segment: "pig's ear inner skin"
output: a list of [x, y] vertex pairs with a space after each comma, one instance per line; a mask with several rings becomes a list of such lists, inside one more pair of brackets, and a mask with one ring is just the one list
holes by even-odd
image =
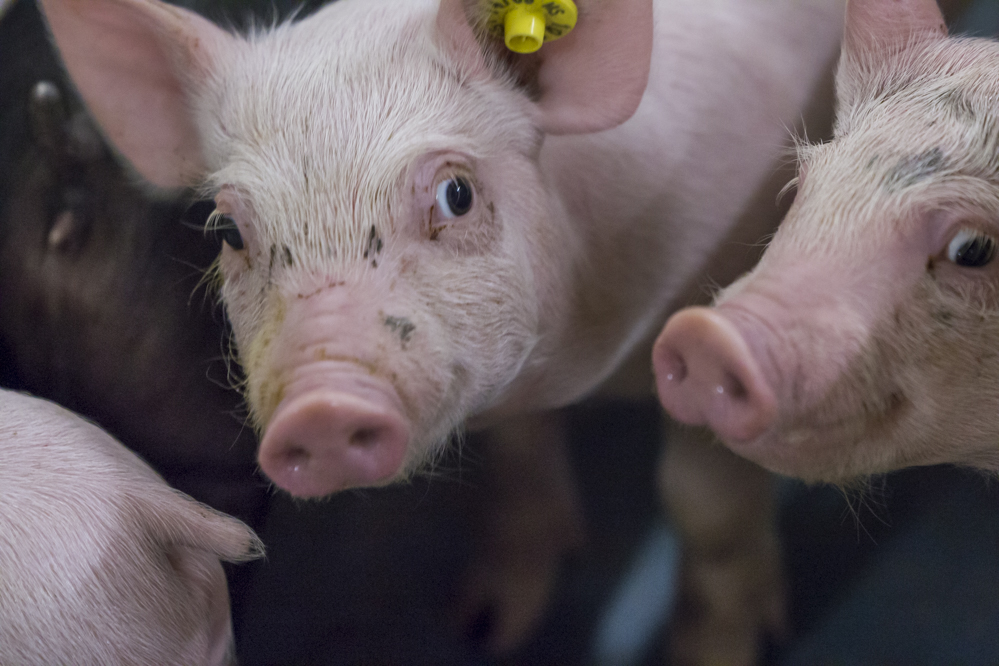
[[841, 117], [863, 99], [878, 73], [893, 68], [888, 65], [910, 49], [920, 48], [947, 37], [948, 33], [945, 20], [935, 0], [897, 0], [893, 2], [878, 0], [850, 0], [847, 7], [843, 47], [837, 73], [836, 84]]
[[82, 3], [65, 0], [39, 0], [65, 66], [88, 107], [112, 145], [151, 183], [162, 188], [176, 188], [197, 183], [205, 171], [197, 130], [190, 110], [192, 93], [212, 75], [214, 63], [233, 39], [218, 27], [190, 11], [168, 5], [130, 0], [88, 0]]
[[[514, 80], [534, 102], [537, 125], [549, 134], [570, 134], [602, 131], [623, 123], [633, 115], [645, 92], [652, 58], [653, 28], [652, 0], [617, 0], [610, 2], [578, 0], [579, 20], [574, 30], [556, 41], [545, 43], [537, 53], [526, 55], [514, 54], [503, 47], [502, 40], [485, 32], [485, 19], [477, 4], [455, 0], [442, 0], [441, 13], [463, 8], [466, 19], [473, 24], [480, 52], [472, 54], [467, 46], [470, 40], [461, 36], [450, 39], [459, 58], [487, 61], [495, 74]], [[463, 31], [455, 17], [439, 17], [438, 28]]]

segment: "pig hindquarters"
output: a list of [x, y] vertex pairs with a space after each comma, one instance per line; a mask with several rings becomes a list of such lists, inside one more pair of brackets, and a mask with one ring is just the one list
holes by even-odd
[[838, 117], [832, 143], [801, 147], [797, 199], [757, 268], [718, 296], [715, 308], [678, 312], [667, 325], [654, 351], [660, 397], [669, 412], [684, 422], [710, 425], [732, 450], [775, 471], [811, 480], [838, 482], [913, 465], [953, 463], [999, 472], [999, 309], [996, 252], [999, 235], [999, 105], [999, 44], [990, 40], [949, 38], [934, 0], [851, 0], [837, 81]]
[[146, 464], [103, 431], [51, 402], [8, 391], [0, 391], [0, 648], [0, 664], [173, 664], [181, 666], [234, 663], [227, 588], [220, 560], [241, 561], [258, 557], [263, 548], [251, 530], [240, 522], [211, 509], [168, 487]]
[[162, 187], [203, 185], [215, 193], [217, 208], [211, 224], [227, 238], [219, 262], [219, 280], [246, 376], [246, 399], [263, 436], [259, 457], [264, 472], [292, 494], [307, 497], [404, 478], [433, 458], [452, 431], [473, 415], [481, 423], [568, 404], [597, 388], [653, 331], [707, 264], [765, 182], [839, 38], [840, 6], [836, 0], [750, 0], [651, 2], [582, 3], [580, 26], [530, 59], [513, 61], [472, 29], [461, 0], [405, 2], [342, 0], [303, 20], [243, 40], [195, 16], [150, 0], [41, 1], [74, 82], [109, 138], [145, 178]]

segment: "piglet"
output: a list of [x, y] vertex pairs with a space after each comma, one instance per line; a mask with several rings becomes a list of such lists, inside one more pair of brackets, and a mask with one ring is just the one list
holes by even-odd
[[179, 666], [230, 664], [234, 662], [227, 587], [220, 560], [236, 562], [260, 556], [263, 547], [249, 527], [168, 487], [152, 469], [102, 430], [53, 403], [11, 391], [0, 391], [0, 632], [0, 664], [169, 664]]
[[660, 398], [672, 416], [689, 423], [710, 425], [732, 450], [775, 471], [813, 481], [838, 482], [908, 466], [952, 463], [999, 471], [999, 261], [999, 104], [999, 43], [982, 39], [950, 38], [935, 0], [851, 0], [837, 79], [838, 114], [833, 142], [801, 146], [796, 201], [756, 269], [719, 294], [714, 309], [694, 308], [673, 315], [655, 346], [654, 359]]

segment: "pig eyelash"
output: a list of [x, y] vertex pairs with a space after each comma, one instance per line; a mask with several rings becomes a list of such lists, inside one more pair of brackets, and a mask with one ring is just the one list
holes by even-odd
[[801, 179], [800, 177], [795, 177], [788, 182], [779, 192], [777, 196], [777, 200], [778, 204], [793, 190], [798, 189]]
[[238, 251], [244, 249], [245, 244], [239, 229], [232, 217], [216, 208], [209, 216], [205, 226], [206, 233], [211, 232], [215, 233], [218, 238], [233, 249]]

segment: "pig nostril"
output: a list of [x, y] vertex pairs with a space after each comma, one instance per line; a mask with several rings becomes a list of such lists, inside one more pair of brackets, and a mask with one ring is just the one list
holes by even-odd
[[290, 445], [284, 455], [285, 461], [288, 468], [294, 471], [298, 471], [309, 463], [311, 456], [307, 449], [298, 445]]
[[745, 384], [736, 376], [728, 373], [726, 380], [725, 390], [727, 393], [733, 400], [742, 401], [746, 400], [749, 396], [748, 390], [746, 389]]
[[380, 437], [380, 430], [373, 428], [361, 428], [353, 432], [349, 437], [349, 445], [366, 448], [376, 444]]
[[683, 382], [688, 374], [687, 366], [682, 356], [674, 352], [670, 352], [666, 362], [666, 369], [665, 376], [668, 381], [674, 381], [678, 383]]

